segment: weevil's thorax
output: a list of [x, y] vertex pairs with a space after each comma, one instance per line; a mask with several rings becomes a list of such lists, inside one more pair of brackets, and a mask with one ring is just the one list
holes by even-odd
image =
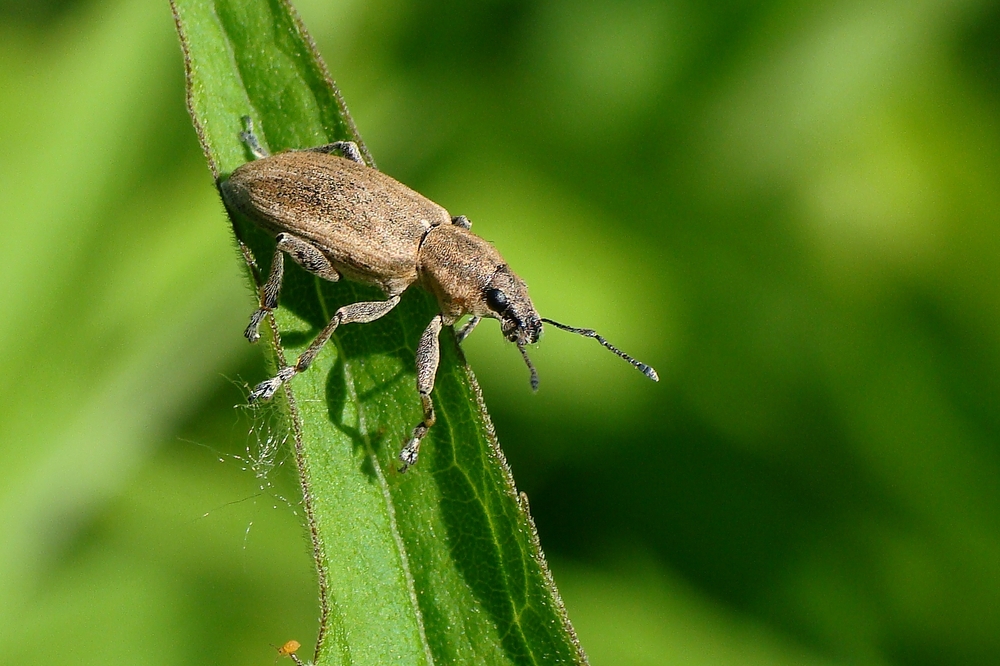
[[490, 243], [461, 227], [454, 225], [442, 225], [433, 228], [427, 233], [421, 246], [418, 264], [418, 271], [422, 285], [437, 297], [443, 313], [451, 324], [464, 314], [499, 319], [504, 337], [511, 341], [522, 345], [536, 342], [541, 332], [541, 321], [528, 294], [527, 287], [523, 280], [510, 270], [503, 258]]

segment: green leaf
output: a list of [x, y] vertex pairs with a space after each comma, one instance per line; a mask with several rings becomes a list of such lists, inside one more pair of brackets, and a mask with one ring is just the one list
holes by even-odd
[[[545, 564], [524, 496], [519, 496], [494, 435], [477, 385], [449, 328], [441, 334], [441, 363], [433, 396], [439, 420], [424, 441], [417, 466], [404, 475], [397, 472], [397, 453], [422, 413], [415, 383], [414, 353], [419, 336], [436, 311], [436, 301], [418, 289], [410, 289], [394, 312], [373, 324], [342, 326], [308, 371], [290, 381], [285, 394], [276, 398], [289, 419], [319, 574], [322, 614], [317, 660], [319, 664], [454, 663], [541, 664], [586, 662]], [[272, 151], [313, 146], [344, 139], [362, 142], [311, 41], [291, 7], [281, 0], [172, 0], [185, 57], [191, 116], [217, 183], [250, 157], [238, 139], [241, 116], [251, 115], [263, 143]], [[270, 333], [275, 364], [300, 353], [339, 306], [383, 296], [359, 285], [320, 281], [287, 261], [282, 303]], [[252, 249], [265, 273], [275, 244], [261, 232], [235, 219], [234, 230]], [[277, 642], [286, 637], [261, 637], [262, 642]]]

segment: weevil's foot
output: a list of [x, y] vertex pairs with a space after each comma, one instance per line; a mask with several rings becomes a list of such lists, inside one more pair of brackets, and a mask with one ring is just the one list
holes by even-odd
[[281, 385], [295, 374], [295, 367], [287, 367], [281, 369], [276, 376], [261, 383], [256, 386], [249, 396], [249, 402], [255, 402], [259, 400], [269, 401]]
[[250, 343], [256, 343], [260, 338], [259, 327], [261, 322], [266, 315], [268, 311], [264, 309], [258, 309], [251, 315], [250, 322], [244, 332], [244, 337], [246, 337]]
[[275, 377], [260, 383], [256, 386], [249, 396], [249, 402], [253, 403], [261, 400], [266, 401], [271, 399], [282, 383], [280, 377]]
[[400, 453], [399, 458], [402, 464], [398, 471], [403, 474], [412, 466], [416, 463], [418, 457], [420, 442], [419, 438], [414, 437], [409, 440]]

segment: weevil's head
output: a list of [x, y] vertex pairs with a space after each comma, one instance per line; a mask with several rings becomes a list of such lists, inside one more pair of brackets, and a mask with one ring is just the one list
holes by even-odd
[[526, 284], [504, 264], [499, 266], [482, 292], [482, 298], [489, 314], [500, 321], [502, 333], [506, 339], [521, 347], [537, 342], [542, 330], [542, 322], [528, 294]]

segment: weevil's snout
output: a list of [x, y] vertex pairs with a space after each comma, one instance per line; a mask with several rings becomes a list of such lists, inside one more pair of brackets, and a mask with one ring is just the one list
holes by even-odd
[[533, 311], [528, 312], [522, 317], [509, 309], [501, 318], [501, 330], [506, 339], [521, 346], [538, 342], [542, 329], [542, 323], [538, 315]]

